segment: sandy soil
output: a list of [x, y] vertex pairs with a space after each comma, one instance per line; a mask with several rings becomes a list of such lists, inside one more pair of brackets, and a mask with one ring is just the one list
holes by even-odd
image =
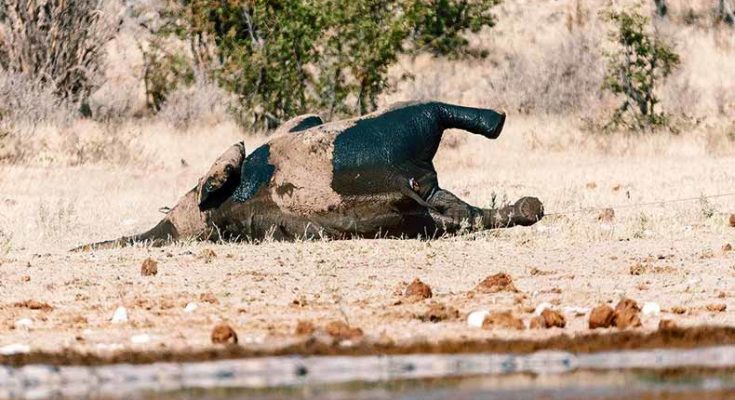
[[[673, 320], [681, 326], [712, 324], [735, 326], [735, 253], [722, 248], [728, 243], [735, 245], [735, 230], [725, 221], [735, 209], [735, 196], [635, 207], [638, 203], [735, 192], [735, 157], [703, 155], [697, 142], [668, 139], [664, 148], [654, 138], [632, 142], [638, 150], [619, 155], [603, 154], [589, 147], [552, 151], [534, 149], [534, 126], [548, 123], [527, 121], [509, 125], [506, 139], [495, 142], [455, 134], [436, 159], [442, 185], [476, 205], [491, 206], [492, 198], [513, 200], [523, 194], [541, 197], [550, 213], [593, 207], [615, 207], [615, 217], [611, 222], [598, 221], [598, 211], [550, 216], [532, 228], [515, 228], [428, 241], [398, 240], [313, 241], [293, 243], [187, 243], [161, 248], [133, 248], [72, 254], [66, 250], [79, 244], [136, 232], [153, 225], [161, 216], [157, 208], [172, 205], [208, 167], [207, 163], [226, 147], [230, 137], [210, 139], [217, 145], [202, 146], [202, 138], [181, 138], [180, 148], [201, 149], [184, 167], [179, 154], [163, 156], [153, 165], [118, 167], [0, 167], [0, 345], [25, 344], [33, 351], [74, 351], [105, 356], [126, 350], [196, 351], [213, 348], [209, 333], [222, 321], [235, 328], [241, 345], [279, 347], [305, 338], [294, 334], [298, 320], [314, 322], [318, 333], [329, 321], [340, 320], [364, 331], [364, 340], [405, 344], [446, 340], [547, 338], [565, 333], [573, 336], [589, 333], [584, 309], [630, 297], [640, 303], [655, 302], [663, 309], [659, 317], [643, 318], [642, 333], [656, 330], [660, 318]], [[535, 307], [546, 302], [566, 315], [567, 327], [544, 330], [479, 329], [467, 326], [466, 315], [473, 310], [510, 310], [528, 325]], [[473, 290], [482, 279], [499, 271], [511, 275], [518, 292], [479, 293]], [[420, 320], [433, 301], [458, 309], [459, 318], [432, 323]], [[416, 277], [431, 286], [433, 298], [411, 302], [402, 296], [407, 284]], [[158, 262], [156, 276], [141, 276], [141, 263], [149, 257]], [[127, 322], [111, 323], [112, 314], [121, 306], [127, 309]], [[719, 304], [727, 306], [723, 311], [713, 311]], [[188, 313], [187, 304], [198, 305]]]

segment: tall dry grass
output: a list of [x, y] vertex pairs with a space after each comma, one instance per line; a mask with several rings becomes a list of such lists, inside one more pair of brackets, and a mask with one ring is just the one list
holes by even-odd
[[[598, 17], [605, 1], [516, 1], [503, 3], [496, 8], [499, 24], [492, 29], [470, 36], [471, 43], [490, 53], [486, 59], [450, 60], [424, 55], [404, 58], [390, 71], [396, 87], [380, 99], [382, 105], [398, 101], [429, 98], [475, 106], [506, 109], [514, 122], [524, 120], [522, 132], [527, 149], [540, 152], [584, 149], [604, 153], [617, 154], [645, 149], [651, 141], [681, 151], [680, 139], [664, 133], [664, 138], [618, 139], [600, 135], [594, 130], [595, 122], [605, 119], [619, 100], [601, 91], [607, 49], [606, 31], [610, 28]], [[82, 119], [75, 107], [54, 96], [51, 88], [17, 75], [0, 73], [0, 160], [5, 163], [70, 165], [93, 164], [148, 166], [158, 165], [161, 155], [170, 153], [170, 149], [152, 149], [161, 137], [205, 135], [224, 129], [232, 129], [233, 138], [244, 134], [236, 125], [230, 111], [236, 103], [230, 95], [200, 74], [192, 85], [176, 88], [156, 116], [147, 111], [143, 80], [144, 59], [141, 52], [148, 32], [139, 25], [153, 23], [161, 5], [155, 2], [135, 4], [135, 12], [129, 12], [118, 35], [105, 46], [104, 80], [90, 99], [92, 119]], [[669, 0], [667, 17], [654, 19], [658, 33], [674, 43], [682, 59], [682, 67], [659, 89], [663, 108], [674, 116], [680, 136], [689, 141], [692, 153], [722, 155], [732, 151], [735, 122], [735, 38], [733, 28], [713, 17], [718, 2], [691, 2]], [[455, 147], [463, 144], [462, 135], [449, 134], [444, 146]], [[634, 1], [617, 1], [616, 6], [630, 6]], [[414, 77], [409, 80], [398, 79], [406, 74]], [[648, 5], [653, 16], [653, 2]]]

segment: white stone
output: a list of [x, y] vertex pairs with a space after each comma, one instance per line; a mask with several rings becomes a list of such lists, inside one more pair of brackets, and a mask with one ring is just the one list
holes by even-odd
[[564, 308], [564, 313], [571, 315], [578, 316], [583, 316], [587, 314], [591, 311], [590, 308], [586, 307], [569, 306]]
[[15, 326], [16, 328], [29, 329], [33, 325], [33, 321], [29, 318], [23, 318], [21, 319], [20, 319], [15, 322]]
[[122, 306], [119, 306], [115, 311], [111, 319], [112, 324], [113, 323], [123, 323], [128, 321], [128, 316], [126, 308]]
[[544, 303], [541, 303], [535, 308], [534, 315], [538, 316], [546, 309], [552, 309], [553, 307], [553, 305], [547, 302], [542, 302]]
[[642, 314], [647, 317], [658, 317], [660, 314], [661, 310], [660, 306], [656, 303], [650, 302], [645, 302], [642, 308]]
[[469, 313], [467, 319], [467, 324], [472, 327], [481, 328], [484, 322], [485, 318], [489, 315], [489, 311], [485, 310], [479, 310]]
[[185, 312], [190, 313], [194, 312], [198, 307], [197, 303], [193, 302], [191, 302], [187, 304], [184, 309]]
[[25, 344], [15, 343], [16, 344], [11, 344], [1, 347], [0, 348], [0, 355], [6, 355], [25, 354], [30, 352], [30, 346]]
[[148, 334], [136, 334], [138, 335], [133, 335], [131, 338], [131, 342], [134, 344], [145, 344], [150, 342], [152, 337]]

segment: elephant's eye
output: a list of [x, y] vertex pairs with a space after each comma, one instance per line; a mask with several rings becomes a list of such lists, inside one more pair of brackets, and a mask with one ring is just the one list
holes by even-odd
[[419, 191], [420, 187], [417, 181], [413, 178], [409, 178], [409, 187], [414, 191]]

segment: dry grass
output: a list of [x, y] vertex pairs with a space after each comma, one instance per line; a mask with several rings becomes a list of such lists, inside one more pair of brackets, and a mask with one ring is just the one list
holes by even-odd
[[[596, 211], [550, 216], [534, 227], [488, 232], [433, 241], [399, 240], [246, 244], [180, 244], [161, 249], [137, 248], [70, 255], [66, 250], [81, 243], [138, 232], [160, 220], [159, 207], [170, 206], [195, 183], [215, 157], [243, 135], [235, 124], [221, 115], [224, 103], [214, 87], [199, 105], [185, 102], [199, 92], [180, 92], [181, 101], [159, 118], [128, 118], [141, 103], [133, 94], [114, 101], [115, 82], [139, 89], [118, 63], [97, 104], [111, 104], [108, 119], [56, 122], [50, 117], [33, 117], [31, 112], [54, 113], [41, 102], [24, 102], [31, 110], [3, 120], [19, 144], [17, 162], [0, 164], [0, 288], [5, 295], [0, 306], [0, 345], [17, 342], [52, 350], [66, 347], [99, 353], [127, 347], [201, 348], [210, 346], [210, 329], [219, 321], [228, 321], [239, 334], [241, 343], [282, 343], [289, 340], [298, 320], [347, 319], [370, 337], [385, 336], [400, 342], [466, 337], [542, 336], [556, 334], [559, 330], [526, 332], [471, 330], [461, 321], [433, 324], [413, 318], [423, 304], [392, 305], [405, 286], [416, 277], [431, 285], [435, 300], [457, 308], [463, 315], [477, 308], [512, 309], [529, 321], [528, 310], [543, 302], [589, 307], [627, 295], [641, 302], [657, 301], [664, 310], [685, 306], [690, 313], [665, 315], [682, 325], [708, 323], [735, 324], [735, 306], [728, 290], [735, 284], [735, 254], [719, 250], [734, 238], [724, 214], [735, 212], [734, 197], [632, 207], [637, 204], [735, 191], [735, 103], [735, 38], [725, 30], [678, 23], [684, 2], [669, 2], [676, 24], [661, 27], [662, 32], [675, 38], [683, 57], [682, 70], [663, 87], [667, 109], [682, 116], [681, 134], [603, 135], [586, 131], [585, 119], [601, 112], [612, 101], [596, 92], [601, 49], [585, 47], [602, 39], [594, 7], [578, 8], [574, 2], [520, 2], [502, 4], [498, 28], [471, 39], [492, 51], [489, 59], [458, 62], [421, 57], [403, 60], [393, 73], [411, 72], [416, 79], [400, 83], [382, 102], [428, 97], [470, 105], [507, 108], [510, 114], [505, 133], [495, 142], [457, 131], [447, 134], [436, 160], [440, 184], [474, 205], [485, 206], [526, 195], [540, 196], [549, 213], [613, 206], [616, 218], [610, 223], [600, 222]], [[519, 300], [507, 293], [469, 297], [467, 293], [486, 275], [507, 271], [527, 298]], [[53, 304], [54, 311], [29, 311], [11, 305], [31, 298]], [[185, 303], [197, 301], [204, 292], [214, 294], [220, 304], [203, 304], [193, 313], [184, 313]], [[120, 326], [108, 322], [116, 306], [128, 306], [132, 320]], [[159, 261], [156, 277], [140, 277], [140, 263], [149, 256]], [[584, 332], [586, 319], [568, 316], [567, 333]], [[135, 65], [134, 47], [121, 44], [116, 54]], [[153, 334], [152, 343], [132, 346], [129, 336], [140, 333]], [[708, 303], [728, 303], [727, 311], [715, 314], [704, 309]], [[267, 139], [260, 134], [246, 137], [248, 151]], [[30, 330], [12, 328], [18, 319], [28, 317], [34, 320]], [[646, 263], [645, 274], [631, 275], [631, 264]], [[215, 251], [209, 262], [198, 256], [206, 247]], [[644, 321], [644, 330], [656, 329], [655, 321]], [[187, 120], [179, 128], [170, 121]]]

